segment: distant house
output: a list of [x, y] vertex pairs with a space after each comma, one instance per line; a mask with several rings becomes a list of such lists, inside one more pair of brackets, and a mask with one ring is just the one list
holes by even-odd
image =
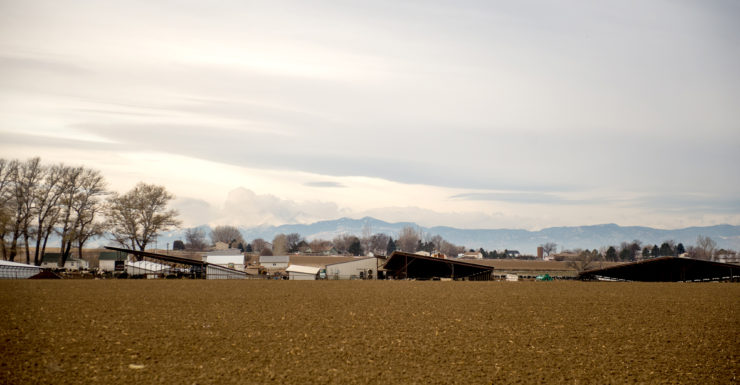
[[477, 251], [470, 251], [462, 254], [458, 256], [459, 258], [468, 259], [483, 259], [483, 255], [481, 252]]
[[225, 250], [229, 249], [229, 244], [224, 242], [216, 242], [214, 245], [214, 249], [217, 250]]
[[286, 269], [289, 264], [289, 256], [284, 255], [282, 256], [260, 256], [259, 262], [261, 267], [268, 270], [279, 270]]
[[506, 257], [509, 258], [517, 258], [521, 255], [519, 251], [517, 250], [506, 250]]
[[289, 280], [316, 280], [318, 276], [320, 269], [319, 267], [309, 266], [295, 265], [291, 265], [285, 270], [289, 275]]
[[245, 267], [245, 261], [243, 253], [238, 249], [226, 249], [224, 250], [219, 250], [206, 253], [202, 257], [203, 262], [241, 271], [243, 271]]
[[299, 253], [304, 254], [309, 254], [314, 253], [309, 245], [305, 240], [301, 240], [296, 247]]
[[[46, 268], [55, 269], [59, 268], [59, 263], [61, 259], [61, 253], [45, 253], [42, 258], [41, 265], [42, 268]], [[89, 268], [89, 263], [84, 260], [76, 258], [69, 256], [66, 261], [63, 268], [69, 270], [85, 270]]]

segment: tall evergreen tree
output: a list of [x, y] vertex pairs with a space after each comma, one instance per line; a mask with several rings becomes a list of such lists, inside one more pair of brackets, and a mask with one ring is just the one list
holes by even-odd
[[387, 255], [389, 255], [396, 250], [396, 245], [392, 237], [391, 237], [388, 242], [387, 247]]

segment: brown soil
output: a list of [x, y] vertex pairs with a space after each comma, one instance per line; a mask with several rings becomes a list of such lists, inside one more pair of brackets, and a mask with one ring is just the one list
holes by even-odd
[[289, 281], [77, 281], [0, 281], [0, 378], [6, 383], [178, 383], [466, 383], [689, 383], [737, 383], [740, 354], [740, 284], [529, 282]]

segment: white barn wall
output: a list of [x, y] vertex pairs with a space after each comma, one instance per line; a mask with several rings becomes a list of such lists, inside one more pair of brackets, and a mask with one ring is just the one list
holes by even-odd
[[327, 279], [359, 279], [361, 271], [367, 280], [368, 271], [371, 271], [372, 279], [377, 279], [377, 270], [379, 265], [383, 265], [374, 256], [369, 258], [364, 258], [346, 262], [327, 265], [326, 268]]

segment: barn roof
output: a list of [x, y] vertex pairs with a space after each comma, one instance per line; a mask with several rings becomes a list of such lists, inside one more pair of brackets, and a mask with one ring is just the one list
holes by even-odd
[[479, 280], [490, 280], [494, 269], [493, 267], [476, 264], [454, 259], [445, 259], [402, 252], [394, 251], [386, 263], [384, 267], [388, 274], [397, 278], [427, 279], [436, 278], [445, 278]]
[[204, 266], [206, 263], [202, 261], [179, 257], [161, 254], [142, 251], [126, 249], [114, 247], [107, 246], [104, 248], [111, 250], [123, 252], [134, 255], [138, 257], [146, 257], [155, 259], [167, 262], [193, 266]]
[[26, 268], [41, 269], [41, 267], [33, 265], [25, 264], [17, 262], [12, 261], [0, 260], [0, 266], [4, 267], [13, 268]]
[[666, 256], [600, 269], [589, 270], [578, 274], [582, 278], [589, 279], [601, 277], [622, 280], [634, 281], [663, 282], [697, 281], [706, 280], [724, 280], [740, 277], [740, 265], [729, 264], [688, 258]]

